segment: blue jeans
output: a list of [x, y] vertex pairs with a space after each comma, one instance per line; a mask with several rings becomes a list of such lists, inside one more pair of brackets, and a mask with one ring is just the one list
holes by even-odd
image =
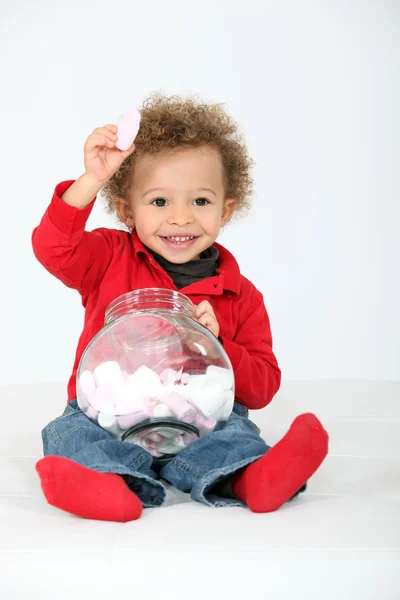
[[120, 474], [146, 507], [160, 506], [165, 502], [166, 490], [160, 478], [168, 481], [178, 489], [191, 494], [192, 499], [213, 506], [244, 506], [243, 502], [228, 494], [226, 498], [217, 491], [223, 489], [221, 482], [226, 481], [229, 476], [264, 455], [271, 448], [259, 437], [260, 430], [248, 417], [248, 410], [239, 403], [235, 403], [233, 412], [228, 421], [206, 436], [197, 440], [184, 449], [170, 462], [157, 469], [153, 463], [153, 457], [145, 450], [137, 445], [113, 439], [110, 434], [91, 421], [78, 407], [75, 399], [66, 406], [62, 415], [48, 424], [42, 431], [44, 454], [62, 456], [99, 472]]

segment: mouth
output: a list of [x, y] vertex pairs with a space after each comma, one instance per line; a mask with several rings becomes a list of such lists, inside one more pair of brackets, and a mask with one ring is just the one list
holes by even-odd
[[199, 236], [193, 236], [160, 236], [163, 241], [170, 247], [182, 249], [188, 248], [194, 244], [197, 240]]

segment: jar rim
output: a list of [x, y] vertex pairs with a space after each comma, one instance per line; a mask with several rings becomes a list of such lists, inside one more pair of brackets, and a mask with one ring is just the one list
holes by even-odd
[[115, 298], [107, 307], [105, 313], [105, 323], [106, 325], [125, 314], [142, 310], [172, 310], [180, 313], [184, 313], [191, 317], [195, 317], [195, 307], [190, 298], [178, 291], [165, 288], [142, 288], [130, 291]]

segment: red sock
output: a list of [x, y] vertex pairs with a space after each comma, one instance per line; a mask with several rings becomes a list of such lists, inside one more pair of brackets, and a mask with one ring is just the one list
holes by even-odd
[[121, 476], [109, 473], [101, 473], [85, 467], [69, 459], [56, 456], [48, 456], [38, 461], [36, 468], [41, 480], [42, 489], [49, 504], [68, 512], [84, 518], [99, 520], [123, 522], [134, 520], [139, 518], [142, 512], [142, 505], [139, 499], [130, 489]]
[[294, 496], [319, 467], [328, 452], [328, 435], [315, 415], [311, 414], [304, 414], [297, 417], [284, 437], [262, 457], [239, 472], [233, 477], [232, 488], [235, 496], [246, 503], [250, 510], [254, 512], [272, 512]]

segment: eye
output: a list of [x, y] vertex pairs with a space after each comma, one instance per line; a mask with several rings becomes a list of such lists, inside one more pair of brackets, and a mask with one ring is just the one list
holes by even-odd
[[155, 198], [157, 199], [153, 200], [151, 204], [157, 207], [162, 207], [166, 206], [167, 202], [165, 199], [161, 198]]
[[210, 204], [209, 200], [205, 198], [199, 198], [195, 200], [195, 204], [198, 206], [204, 206], [208, 204]]

